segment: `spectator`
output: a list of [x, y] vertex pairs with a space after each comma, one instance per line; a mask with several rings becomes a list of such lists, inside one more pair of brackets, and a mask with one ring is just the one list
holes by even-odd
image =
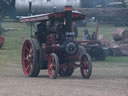
[[93, 32], [91, 36], [92, 40], [96, 40], [97, 39], [96, 34], [96, 32]]
[[88, 29], [85, 29], [84, 32], [84, 40], [91, 40], [91, 37], [89, 33], [88, 34]]

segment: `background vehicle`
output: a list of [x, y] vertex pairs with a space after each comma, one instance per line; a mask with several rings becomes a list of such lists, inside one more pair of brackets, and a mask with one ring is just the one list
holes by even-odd
[[83, 47], [87, 48], [86, 49], [88, 54], [91, 56], [92, 60], [100, 61], [104, 61], [106, 58], [109, 52], [108, 48], [103, 47], [103, 46], [96, 41], [92, 43], [89, 43]]

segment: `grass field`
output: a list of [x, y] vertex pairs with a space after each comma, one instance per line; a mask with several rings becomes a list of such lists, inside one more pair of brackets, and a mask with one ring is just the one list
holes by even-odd
[[[4, 23], [3, 22], [2, 26], [7, 29], [9, 28], [13, 28], [17, 30], [6, 32], [5, 35], [6, 40], [4, 46], [2, 47], [7, 47], [7, 49], [5, 50], [0, 50], [0, 63], [9, 63], [11, 62], [16, 64], [20, 64], [21, 62], [21, 51], [23, 43], [26, 38], [30, 37], [30, 27], [28, 25], [21, 23], [16, 23], [18, 22], [12, 23], [6, 23], [8, 22]], [[111, 35], [113, 30], [114, 30], [118, 27], [114, 27], [113, 25], [100, 25], [99, 32], [98, 34], [104, 34], [108, 39], [112, 39], [112, 35]], [[86, 27], [88, 29], [90, 33], [91, 33], [96, 30], [96, 24], [92, 23], [93, 24], [89, 24], [85, 27], [83, 27], [79, 28], [79, 35], [78, 39], [80, 40], [82, 37], [83, 31]], [[127, 57], [108, 57], [105, 62], [128, 62], [128, 61]], [[127, 29], [127, 27], [125, 27], [123, 28]], [[33, 30], [35, 30], [34, 27]], [[96, 63], [98, 63], [97, 61]]]

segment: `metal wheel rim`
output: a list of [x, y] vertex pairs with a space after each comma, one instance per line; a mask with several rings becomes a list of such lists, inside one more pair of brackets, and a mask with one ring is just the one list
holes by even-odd
[[52, 78], [53, 78], [56, 73], [56, 61], [54, 56], [52, 55], [51, 54], [48, 60], [48, 73], [51, 79]]
[[23, 70], [25, 75], [28, 76], [30, 75], [33, 69], [34, 57], [34, 53], [31, 42], [28, 40], [26, 41], [25, 41], [22, 52], [22, 64]]
[[89, 73], [89, 63], [87, 58], [85, 57], [87, 56], [82, 56], [81, 63], [81, 72], [83, 76], [83, 77], [87, 77]]

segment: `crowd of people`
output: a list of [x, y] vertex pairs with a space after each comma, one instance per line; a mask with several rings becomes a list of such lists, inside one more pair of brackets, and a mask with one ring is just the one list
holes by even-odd
[[97, 39], [96, 32], [94, 32], [91, 34], [89, 34], [88, 29], [86, 29], [82, 32], [84, 33], [84, 38], [82, 39], [87, 40], [96, 40]]

